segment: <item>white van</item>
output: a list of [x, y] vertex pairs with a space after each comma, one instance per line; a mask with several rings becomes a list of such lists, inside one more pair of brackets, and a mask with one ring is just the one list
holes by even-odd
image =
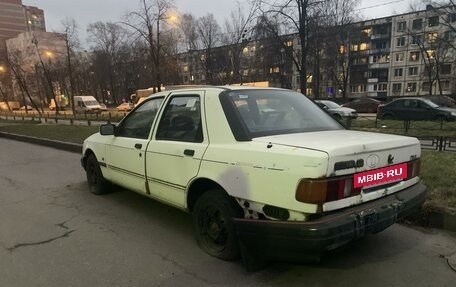
[[98, 101], [92, 96], [75, 96], [74, 98], [75, 108], [75, 112], [78, 113], [85, 113], [83, 112], [96, 113], [101, 112], [101, 107]]

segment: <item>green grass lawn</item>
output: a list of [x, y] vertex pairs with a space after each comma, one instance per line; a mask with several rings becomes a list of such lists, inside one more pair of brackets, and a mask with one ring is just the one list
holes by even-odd
[[[456, 207], [456, 152], [423, 151], [422, 155], [421, 176], [426, 185], [431, 189], [428, 195], [428, 203], [434, 207]], [[45, 124], [34, 124], [30, 123], [24, 124], [15, 124], [0, 126], [0, 131], [20, 134], [51, 139], [81, 144], [86, 137], [98, 131], [98, 127], [92, 126], [77, 126]], [[420, 124], [424, 124], [420, 133], [429, 135], [429, 130], [426, 130], [425, 122]], [[371, 129], [374, 131], [389, 131], [391, 134], [391, 129], [382, 128], [378, 129]], [[369, 128], [358, 128], [362, 130], [369, 130]]]
[[98, 127], [94, 126], [86, 126], [64, 125], [57, 125], [35, 124], [30, 123], [26, 124], [17, 124], [2, 126], [0, 126], [0, 131], [19, 134], [50, 139], [82, 144], [84, 139], [90, 135], [94, 133], [98, 132]]

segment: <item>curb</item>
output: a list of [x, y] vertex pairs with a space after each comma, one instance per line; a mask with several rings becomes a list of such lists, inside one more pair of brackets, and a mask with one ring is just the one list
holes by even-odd
[[4, 132], [0, 132], [0, 137], [31, 143], [45, 146], [76, 153], [82, 153], [82, 144], [78, 144], [74, 143], [64, 142], [56, 140], [45, 139], [31, 136], [28, 136], [11, 133]]
[[[419, 225], [429, 227], [436, 228], [456, 232], [456, 208], [442, 208], [426, 212], [424, 209], [419, 213], [414, 216], [410, 216], [409, 219]], [[77, 153], [82, 153], [82, 144], [71, 143], [28, 136], [4, 132], [0, 132], [0, 137], [21, 141], [45, 146], [67, 151]]]

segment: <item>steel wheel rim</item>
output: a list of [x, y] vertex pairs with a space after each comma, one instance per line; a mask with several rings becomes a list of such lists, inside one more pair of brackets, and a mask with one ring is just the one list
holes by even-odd
[[210, 250], [215, 252], [219, 252], [223, 251], [228, 240], [228, 231], [227, 220], [223, 215], [220, 209], [214, 206], [208, 206], [201, 210], [198, 222], [198, 226], [200, 230], [202, 240], [205, 246]]

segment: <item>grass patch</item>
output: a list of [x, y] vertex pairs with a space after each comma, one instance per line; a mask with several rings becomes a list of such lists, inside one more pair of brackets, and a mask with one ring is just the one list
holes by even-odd
[[63, 141], [75, 143], [82, 144], [85, 138], [86, 138], [92, 134], [98, 132], [99, 127], [95, 126], [85, 126], [63, 125], [30, 124], [13, 124], [15, 125], [0, 126], [0, 131], [24, 135], [37, 137]]
[[421, 173], [421, 177], [424, 183], [428, 186], [430, 191], [428, 195], [428, 204], [439, 207], [456, 207], [456, 184], [455, 186], [456, 179], [455, 175], [456, 165], [456, 153], [452, 152], [424, 151], [422, 152]]

